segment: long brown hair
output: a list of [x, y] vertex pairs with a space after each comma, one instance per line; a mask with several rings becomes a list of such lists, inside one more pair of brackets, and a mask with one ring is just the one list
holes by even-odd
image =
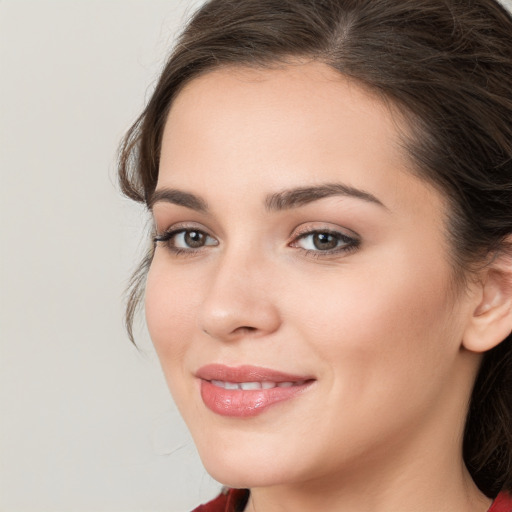
[[[401, 110], [409, 121], [414, 136], [406, 144], [415, 172], [438, 188], [449, 200], [451, 207], [449, 227], [455, 276], [466, 276], [493, 251], [511, 251], [507, 238], [512, 232], [512, 18], [495, 0], [210, 0], [196, 13], [186, 27], [168, 61], [147, 107], [127, 133], [120, 149], [119, 176], [122, 192], [136, 201], [149, 204], [157, 183], [161, 142], [164, 124], [172, 101], [187, 82], [203, 73], [221, 66], [271, 66], [298, 57], [318, 60], [377, 92]], [[501, 489], [512, 490], [512, 334], [499, 345], [486, 353], [473, 391], [464, 437], [464, 459], [473, 478], [483, 492], [492, 497]], [[143, 295], [145, 275], [153, 257], [151, 249], [132, 278], [126, 318], [129, 333], [133, 342], [132, 324], [135, 310]]]

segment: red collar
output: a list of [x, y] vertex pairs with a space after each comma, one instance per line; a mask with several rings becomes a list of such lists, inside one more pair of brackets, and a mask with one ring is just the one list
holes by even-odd
[[243, 512], [249, 497], [249, 490], [245, 489], [229, 489], [225, 488], [218, 497], [208, 503], [200, 506], [192, 512]]
[[512, 495], [505, 492], [501, 492], [497, 497], [488, 511], [489, 512], [512, 512]]
[[[192, 512], [243, 512], [249, 497], [249, 490], [245, 489], [224, 489], [218, 497], [206, 504], [198, 507]], [[506, 492], [502, 492], [496, 498], [488, 511], [489, 512], [512, 512], [512, 496]]]

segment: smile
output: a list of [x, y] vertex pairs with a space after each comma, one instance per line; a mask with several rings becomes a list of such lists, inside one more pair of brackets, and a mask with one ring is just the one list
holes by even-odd
[[237, 389], [244, 390], [271, 389], [277, 387], [287, 387], [298, 386], [302, 385], [307, 381], [303, 380], [295, 382], [290, 381], [280, 382], [265, 381], [261, 382], [256, 381], [254, 382], [242, 382], [238, 383], [234, 382], [228, 382], [216, 380], [212, 380], [211, 383], [216, 386], [224, 389], [235, 390]]
[[308, 376], [297, 376], [264, 368], [251, 366], [229, 367], [222, 365], [208, 365], [200, 369], [196, 375], [200, 380], [200, 394], [203, 402], [207, 408], [213, 412], [222, 416], [239, 417], [252, 417], [262, 413], [275, 404], [288, 400], [301, 394], [312, 385], [315, 379]]

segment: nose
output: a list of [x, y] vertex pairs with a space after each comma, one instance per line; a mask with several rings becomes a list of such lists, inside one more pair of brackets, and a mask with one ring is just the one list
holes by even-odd
[[212, 271], [211, 278], [199, 311], [199, 328], [212, 338], [224, 341], [232, 341], [246, 336], [255, 337], [262, 337], [273, 333], [279, 328], [281, 321], [278, 307], [273, 297], [269, 267], [261, 258], [246, 258], [235, 255], [231, 257], [221, 257]]

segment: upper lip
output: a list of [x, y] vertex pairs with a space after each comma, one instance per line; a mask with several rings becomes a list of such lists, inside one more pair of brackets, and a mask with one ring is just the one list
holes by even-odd
[[249, 365], [244, 365], [233, 367], [220, 364], [208, 364], [200, 368], [196, 373], [196, 377], [207, 381], [215, 380], [227, 382], [235, 382], [239, 383], [246, 382], [293, 382], [309, 380], [314, 378], [308, 375], [301, 375], [286, 373], [277, 370], [261, 367]]

